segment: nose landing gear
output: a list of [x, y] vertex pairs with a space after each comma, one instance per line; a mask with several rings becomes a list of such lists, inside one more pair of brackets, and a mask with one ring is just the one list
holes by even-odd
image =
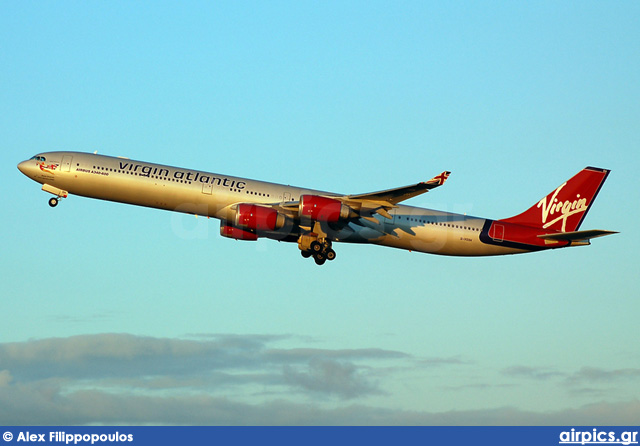
[[42, 191], [48, 192], [56, 196], [51, 198], [48, 201], [48, 203], [52, 208], [57, 206], [60, 198], [65, 198], [68, 196], [68, 192], [51, 185], [45, 183], [42, 187]]

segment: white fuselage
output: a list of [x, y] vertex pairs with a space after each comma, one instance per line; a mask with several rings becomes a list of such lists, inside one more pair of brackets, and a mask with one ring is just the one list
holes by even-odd
[[[225, 221], [231, 219], [232, 207], [239, 203], [276, 204], [296, 202], [304, 194], [331, 196], [337, 194], [200, 171], [131, 160], [122, 158], [75, 152], [49, 152], [41, 154], [45, 161], [30, 159], [19, 164], [20, 170], [35, 181], [75, 195], [211, 217]], [[403, 205], [398, 205], [390, 211], [391, 219], [375, 214], [376, 223], [367, 219], [359, 218], [339, 228], [327, 230], [332, 240], [340, 242], [370, 243], [409, 250], [437, 254], [466, 256], [495, 255], [525, 252], [526, 250], [482, 242], [481, 237], [491, 220]], [[263, 234], [267, 237], [294, 242], [300, 232], [298, 226], [292, 222], [281, 230]]]

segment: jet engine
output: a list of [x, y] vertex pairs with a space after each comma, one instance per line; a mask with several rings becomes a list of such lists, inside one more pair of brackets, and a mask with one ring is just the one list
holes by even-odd
[[235, 206], [235, 218], [234, 225], [239, 228], [245, 228], [254, 231], [271, 231], [276, 230], [284, 226], [285, 222], [285, 216], [279, 213], [275, 210], [269, 207], [246, 203], [242, 203]]
[[258, 235], [256, 233], [249, 231], [233, 226], [229, 225], [222, 220], [220, 228], [220, 235], [224, 237], [231, 238], [238, 240], [256, 241], [258, 239]]
[[312, 195], [304, 195], [300, 197], [299, 212], [300, 217], [308, 217], [316, 221], [321, 221], [331, 223], [356, 215], [351, 208], [340, 201], [330, 198]]

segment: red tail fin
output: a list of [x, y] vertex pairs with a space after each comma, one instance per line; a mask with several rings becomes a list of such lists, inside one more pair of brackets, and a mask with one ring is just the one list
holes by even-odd
[[609, 170], [592, 167], [587, 167], [546, 196], [526, 211], [513, 217], [501, 220], [505, 222], [565, 232], [570, 232], [578, 229], [610, 171]]

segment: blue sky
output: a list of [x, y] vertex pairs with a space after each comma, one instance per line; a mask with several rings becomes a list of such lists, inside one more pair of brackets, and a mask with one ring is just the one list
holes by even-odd
[[[635, 424], [640, 414], [639, 290], [638, 183], [640, 128], [640, 6], [634, 2], [468, 2], [322, 2], [214, 3], [208, 2], [19, 2], [0, 5], [0, 129], [5, 157], [0, 184], [8, 193], [1, 210], [3, 230], [0, 353], [0, 424], [166, 423], [184, 424]], [[53, 210], [46, 203], [48, 196], [16, 169], [17, 163], [37, 153], [56, 150], [87, 151], [345, 193], [362, 193], [415, 183], [448, 169], [453, 172], [445, 187], [411, 200], [408, 204], [493, 218], [517, 215], [588, 164], [613, 170], [582, 227], [621, 231], [588, 247], [497, 258], [447, 258], [371, 246], [337, 245], [338, 259], [320, 268], [301, 257], [295, 245], [263, 240], [251, 243], [220, 238], [216, 221], [72, 196]]]

